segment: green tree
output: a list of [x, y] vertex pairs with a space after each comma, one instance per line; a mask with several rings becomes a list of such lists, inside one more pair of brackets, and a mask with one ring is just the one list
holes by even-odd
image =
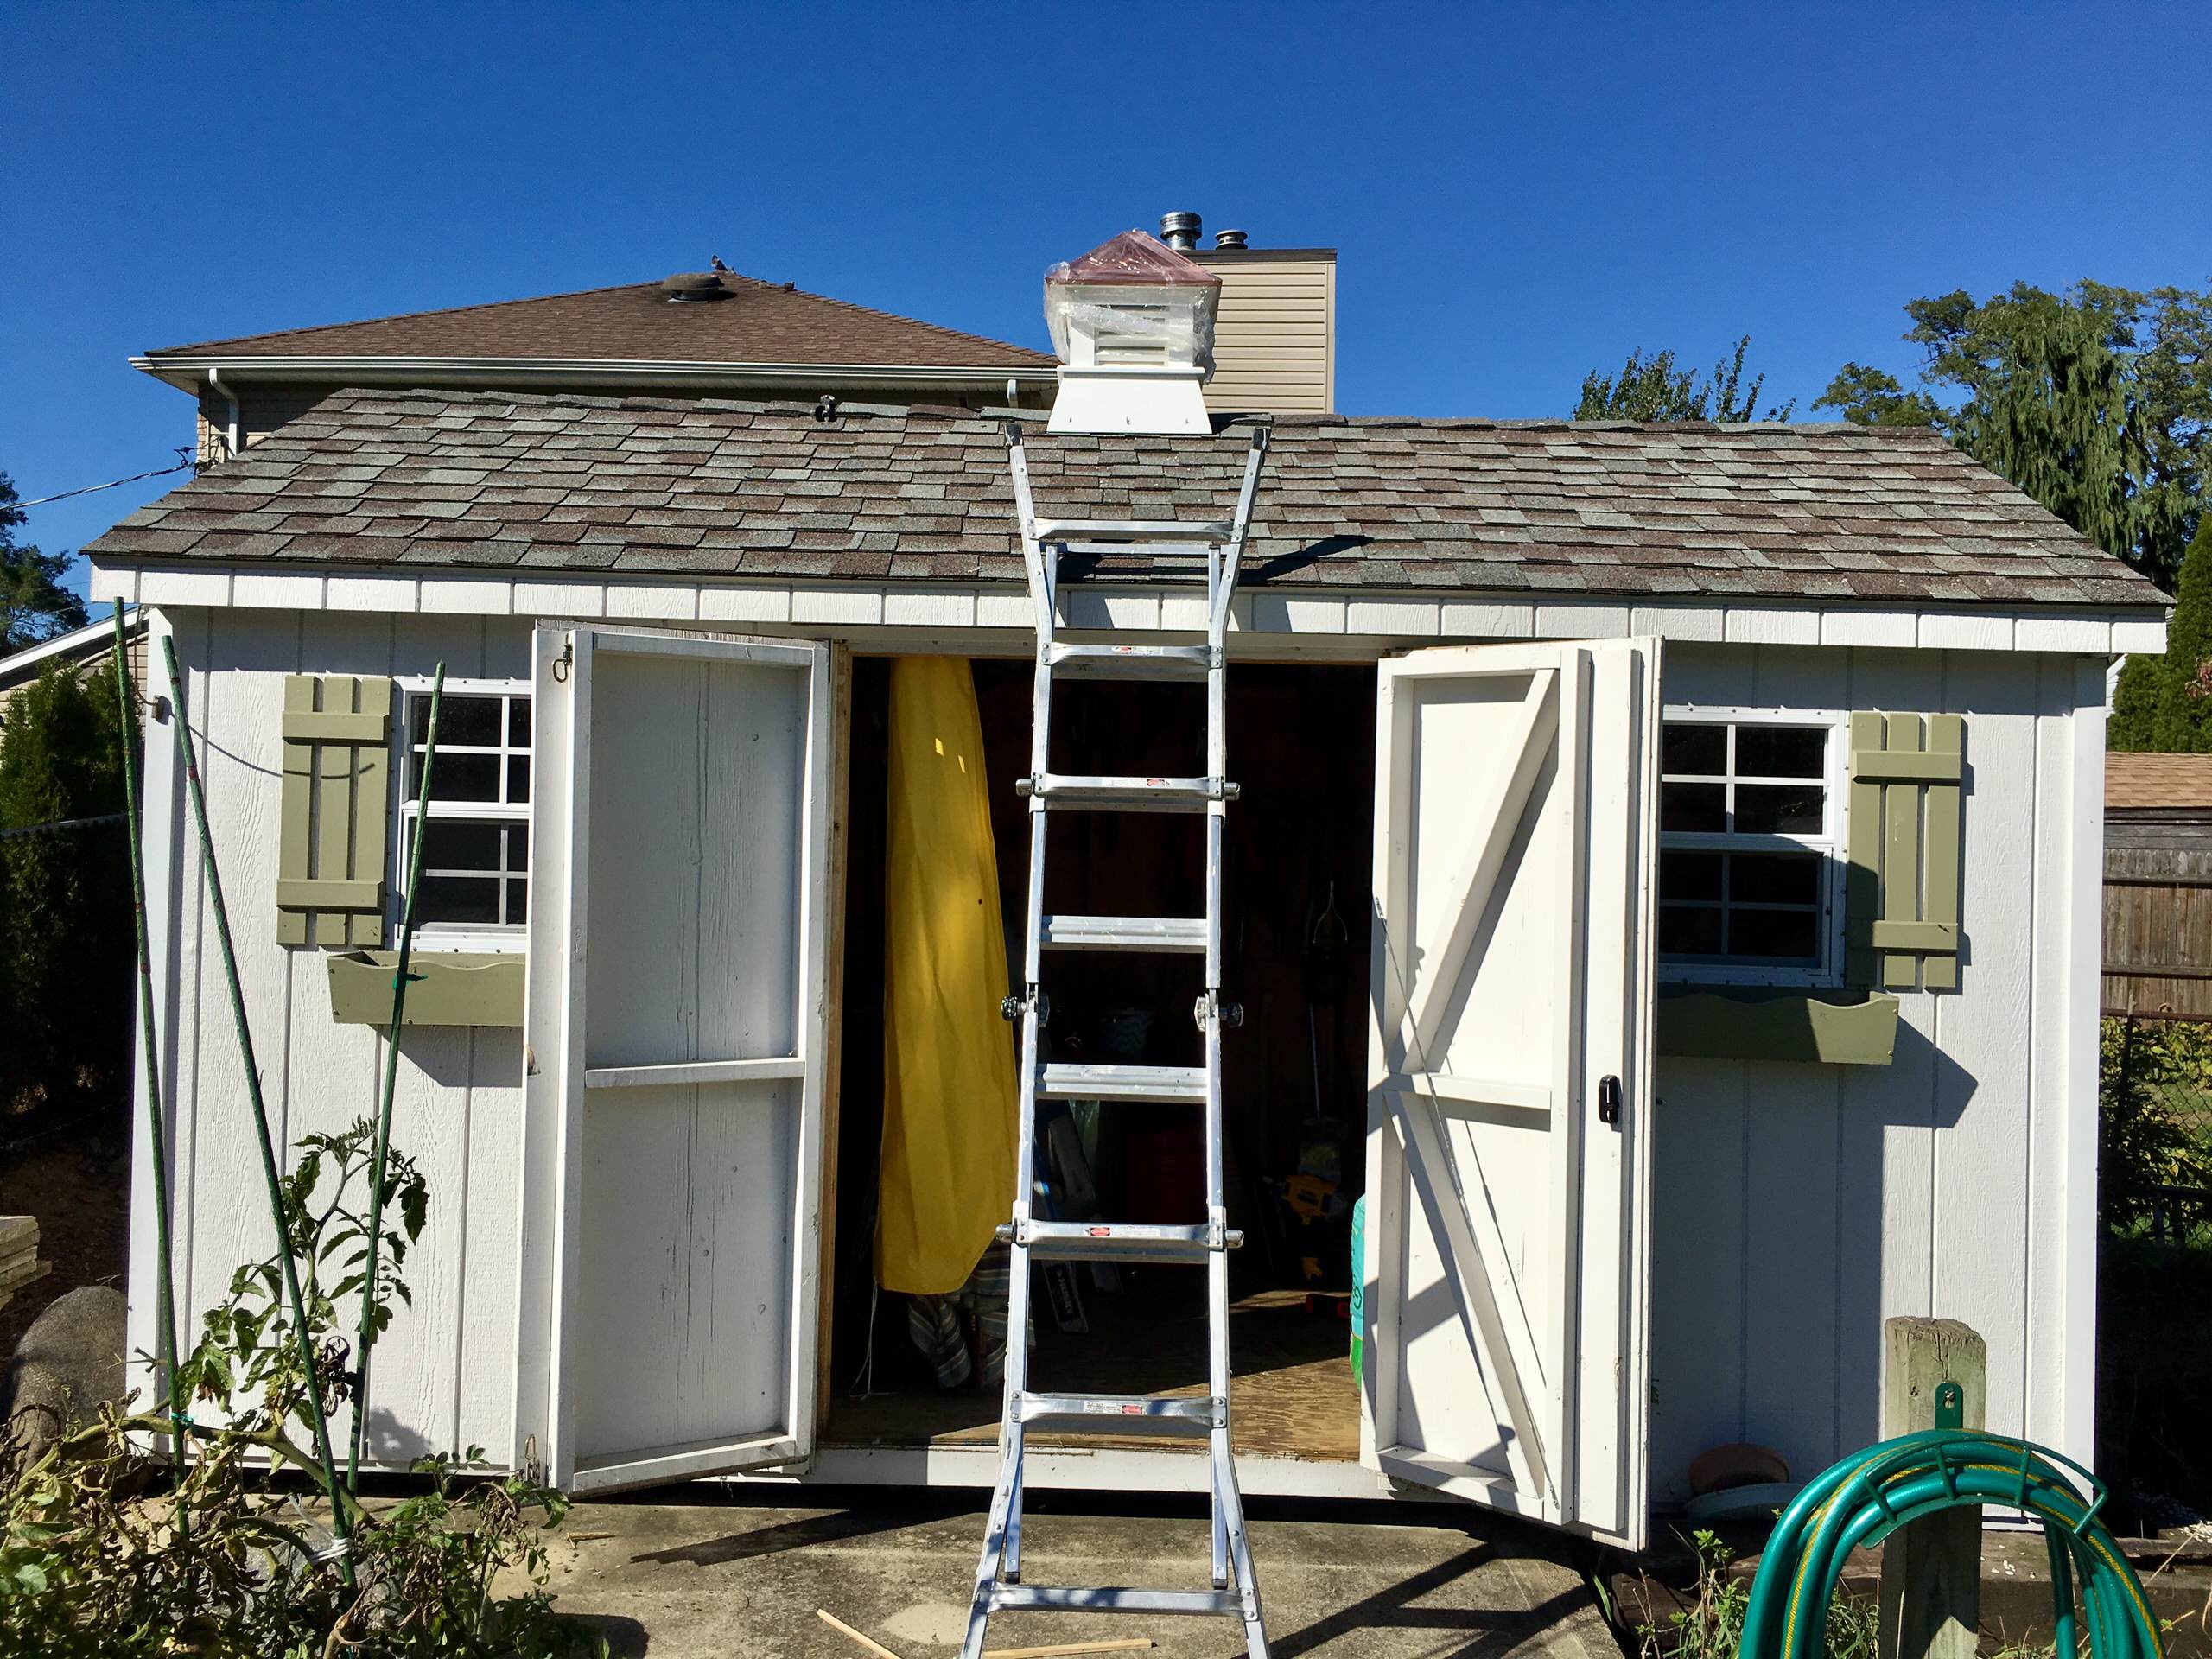
[[[11, 836], [0, 842], [0, 1109], [54, 1103], [111, 1087], [128, 1065], [135, 948], [124, 825], [110, 823]], [[111, 667], [83, 678], [70, 666], [51, 664], [8, 705], [0, 730], [0, 830], [17, 830], [118, 812], [124, 805], [116, 685]]]
[[2090, 539], [2164, 583], [2174, 580], [2207, 494], [2208, 433], [2212, 423], [2212, 296], [2170, 287], [2140, 292], [2086, 281], [2056, 294], [2023, 283], [1980, 302], [1965, 290], [1910, 301], [1905, 308], [1913, 326], [1904, 337], [1922, 349], [1921, 391], [1909, 391], [1891, 374], [1847, 363], [1815, 404], [1865, 423], [1931, 423]]
[[1593, 370], [1585, 377], [1573, 419], [1653, 422], [1707, 421], [1733, 423], [1754, 419], [1788, 420], [1794, 410], [1794, 403], [1770, 408], [1763, 416], [1754, 413], [1765, 376], [1754, 375], [1747, 387], [1742, 382], [1750, 336], [1745, 335], [1707, 377], [1677, 366], [1675, 353], [1669, 349], [1647, 357], [1640, 349], [1630, 352], [1620, 372], [1609, 377]]
[[73, 554], [46, 554], [35, 546], [19, 543], [16, 533], [25, 521], [25, 512], [16, 505], [19, 498], [9, 475], [0, 472], [0, 599], [5, 601], [4, 619], [0, 619], [0, 655], [4, 655], [55, 633], [86, 625], [86, 614], [81, 601], [60, 584], [73, 561]]
[[2169, 625], [2167, 650], [2163, 657], [2137, 659], [2155, 665], [2145, 671], [2144, 681], [2156, 685], [2157, 697], [2147, 748], [2167, 753], [2212, 753], [2212, 515], [2204, 518], [2182, 562], [2174, 609]]

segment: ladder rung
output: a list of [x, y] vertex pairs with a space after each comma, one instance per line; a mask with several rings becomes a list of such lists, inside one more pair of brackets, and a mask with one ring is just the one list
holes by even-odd
[[1181, 679], [1204, 679], [1211, 665], [1211, 650], [1205, 646], [1080, 645], [1056, 643], [1046, 648], [1046, 664], [1056, 671], [1089, 677]]
[[1218, 544], [1230, 541], [1235, 528], [1230, 521], [1165, 521], [1084, 519], [1081, 520], [1039, 520], [1034, 528], [1035, 539], [1040, 543], [1149, 543], [1179, 542]]
[[1207, 944], [1205, 918], [1065, 915], [1043, 916], [1039, 943], [1044, 948], [1072, 950], [1126, 950], [1203, 954]]
[[1017, 791], [1043, 800], [1047, 805], [1081, 810], [1133, 811], [1200, 811], [1211, 803], [1236, 798], [1238, 787], [1231, 782], [1200, 777], [1097, 776], [1046, 773], [1040, 778], [1017, 779]]
[[989, 1605], [992, 1611], [1090, 1611], [1198, 1615], [1217, 1614], [1242, 1615], [1242, 1598], [1234, 1591], [1155, 1590], [1124, 1587], [1070, 1587], [998, 1584], [989, 1589]]
[[1041, 1099], [1084, 1099], [1121, 1102], [1206, 1102], [1206, 1071], [1201, 1067], [1070, 1063], [1049, 1063], [1038, 1067], [1037, 1096]]
[[999, 1229], [1002, 1242], [1023, 1242], [1035, 1261], [1109, 1261], [1135, 1262], [1202, 1262], [1217, 1249], [1237, 1249], [1244, 1243], [1242, 1231], [1226, 1229], [1218, 1245], [1209, 1224], [1072, 1223], [1032, 1221], [1021, 1231], [1008, 1224]]
[[1071, 1395], [1026, 1393], [1017, 1397], [1018, 1419], [1026, 1425], [1077, 1425], [1089, 1431], [1203, 1437], [1226, 1418], [1220, 1402], [1211, 1397], [1161, 1399], [1139, 1395], [1090, 1396]]

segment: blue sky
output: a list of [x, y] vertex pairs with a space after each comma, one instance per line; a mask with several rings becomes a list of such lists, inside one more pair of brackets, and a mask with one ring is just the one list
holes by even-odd
[[[121, 8], [0, 2], [0, 465], [29, 498], [162, 465], [192, 432], [188, 397], [128, 368], [132, 352], [236, 334], [649, 279], [721, 256], [743, 272], [1042, 347], [1038, 288], [1044, 266], [1178, 207], [1250, 230], [1255, 244], [1339, 248], [1338, 386], [1345, 413], [1563, 415], [1585, 372], [1645, 346], [1707, 364], [1745, 331], [1772, 393], [1808, 404], [1847, 358], [1910, 372], [1901, 302], [1923, 293], [2093, 277], [2130, 285], [2212, 283], [2212, 126], [2204, 120], [2212, 5], [1703, 5], [644, 6], [412, 4]], [[34, 510], [29, 535], [48, 550], [78, 545], [173, 480]]]

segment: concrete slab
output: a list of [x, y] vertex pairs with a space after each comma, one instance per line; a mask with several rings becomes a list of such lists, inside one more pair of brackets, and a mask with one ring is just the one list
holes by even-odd
[[[740, 1495], [681, 1503], [580, 1503], [567, 1522], [551, 1584], [561, 1611], [588, 1618], [626, 1659], [859, 1659], [862, 1650], [816, 1618], [823, 1607], [907, 1659], [940, 1659], [957, 1649], [985, 1518], [969, 1495], [890, 1495], [875, 1490], [804, 1506], [771, 1506]], [[1275, 1659], [1436, 1659], [1541, 1655], [1549, 1659], [1620, 1659], [1620, 1651], [1564, 1541], [1492, 1517], [1370, 1506], [1351, 1510], [1262, 1510], [1250, 1531]], [[1204, 1587], [1209, 1541], [1202, 1512], [1087, 1514], [1041, 1493], [1025, 1528], [1025, 1577], [1029, 1582]], [[994, 1619], [993, 1647], [1150, 1636], [1162, 1658], [1227, 1659], [1243, 1654], [1240, 1627], [1227, 1618], [1147, 1618], [1031, 1613]]]

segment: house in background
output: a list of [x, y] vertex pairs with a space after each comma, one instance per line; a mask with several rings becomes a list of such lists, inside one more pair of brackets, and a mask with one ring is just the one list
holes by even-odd
[[[66, 664], [80, 676], [90, 675], [112, 661], [113, 627], [112, 620], [103, 618], [86, 626], [54, 635], [0, 659], [0, 721], [4, 720], [7, 705], [51, 664]], [[125, 615], [126, 659], [134, 677], [143, 685], [145, 665], [145, 617], [143, 610], [131, 609]]]
[[[399, 388], [818, 399], [1042, 408], [1051, 404], [1056, 367], [1052, 356], [731, 272], [716, 269], [607, 289], [275, 332], [148, 352], [132, 365], [196, 397], [201, 463], [237, 454], [339, 388]], [[1250, 248], [1243, 232], [1223, 231], [1215, 247], [1192, 254], [1224, 279], [1210, 399], [1217, 408], [1320, 414], [1334, 409], [1334, 250]], [[1173, 239], [1191, 243], [1196, 224]]]
[[2112, 1013], [2167, 1013], [2196, 1019], [2212, 1019], [2212, 754], [2114, 753], [2107, 756], [2105, 810], [2103, 1003]]
[[[1808, 1471], [1877, 1435], [1884, 1318], [1957, 1317], [1988, 1341], [1988, 1424], [2089, 1458], [2094, 1384], [2095, 1086], [2107, 664], [2164, 641], [2157, 590], [1931, 432], [1836, 425], [1681, 426], [1334, 416], [1278, 410], [1230, 638], [1231, 983], [1248, 1012], [1224, 1062], [1246, 1232], [1321, 1122], [1345, 1125], [1344, 1179], [1369, 1198], [1361, 1368], [1263, 1249], [1239, 1255], [1232, 1336], [1240, 1479], [1247, 1492], [1465, 1501], [1635, 1541], [1705, 1447], [1754, 1440]], [[1003, 877], [1019, 884], [1033, 627], [1002, 422], [1021, 419], [1039, 512], [1067, 518], [1226, 517], [1248, 447], [1217, 364], [1211, 435], [1046, 436], [1044, 396], [998, 410], [742, 395], [743, 387], [480, 383], [390, 337], [382, 381], [315, 345], [320, 401], [233, 453], [94, 543], [95, 592], [142, 603], [182, 661], [250, 1007], [286, 1139], [346, 1123], [374, 1103], [388, 961], [432, 666], [451, 675], [434, 815], [448, 833], [425, 884], [397, 1129], [438, 1195], [378, 1364], [368, 1442], [381, 1465], [474, 1442], [584, 1491], [727, 1472], [760, 1479], [989, 1485], [999, 1399], [893, 1377], [849, 1395], [878, 1331], [864, 1273], [880, 1122], [887, 659], [955, 655], [973, 665]], [[136, 1166], [132, 1349], [149, 1351], [153, 1183], [168, 1179], [191, 1319], [259, 1242], [221, 974], [170, 746], [149, 745], [145, 844], [173, 1169]], [[1090, 1296], [1087, 1333], [1039, 1322], [1040, 1363], [1084, 1393], [1190, 1387], [1195, 1287]], [[1204, 632], [1169, 559], [1141, 548], [1096, 561], [1059, 591], [1066, 639], [1187, 645]], [[1113, 916], [1141, 871], [1148, 892], [1199, 879], [1178, 819], [1101, 819], [1055, 854], [1056, 907]], [[1087, 684], [1070, 772], [1193, 772], [1187, 686]], [[1136, 1030], [1143, 1060], [1184, 1065], [1186, 986], [1056, 953], [1048, 983], [1071, 1037]], [[1202, 1459], [1083, 1434], [1032, 1452], [1036, 1485], [1203, 1491]], [[1420, 1066], [1370, 1023], [1440, 958]], [[1122, 1180], [1183, 1162], [1171, 1121], [1121, 1147]], [[221, 402], [247, 341], [167, 365]], [[1314, 915], [1334, 894], [1344, 969], [1313, 970]], [[721, 308], [634, 291], [683, 328]], [[1494, 896], [1462, 917], [1472, 847]]]

